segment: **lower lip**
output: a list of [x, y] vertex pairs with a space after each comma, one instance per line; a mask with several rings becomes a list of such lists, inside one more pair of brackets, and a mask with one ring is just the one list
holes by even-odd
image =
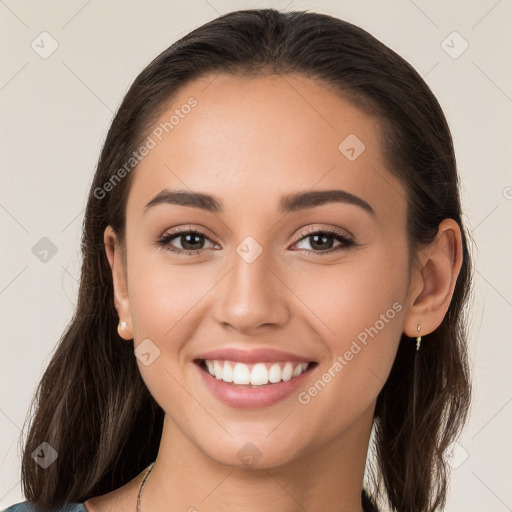
[[227, 383], [222, 380], [217, 379], [201, 368], [200, 364], [194, 363], [200, 373], [202, 378], [206, 385], [215, 397], [225, 404], [232, 407], [245, 408], [258, 408], [272, 405], [286, 398], [299, 388], [309, 376], [312, 370], [311, 366], [302, 374], [287, 381], [282, 381], [278, 383], [264, 385], [252, 388]]

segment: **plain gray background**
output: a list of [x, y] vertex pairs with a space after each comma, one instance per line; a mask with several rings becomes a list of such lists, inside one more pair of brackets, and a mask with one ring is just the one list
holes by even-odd
[[[512, 4], [511, 0], [447, 1], [405, 0], [390, 1], [232, 1], [222, 0], [160, 1], [102, 1], [98, 0], [44, 1], [0, 0], [0, 46], [1, 170], [0, 215], [2, 230], [0, 288], [2, 323], [0, 426], [0, 505], [2, 509], [23, 499], [20, 484], [20, 434], [35, 387], [65, 326], [73, 314], [80, 271], [80, 237], [85, 201], [99, 152], [114, 113], [129, 85], [150, 60], [186, 32], [228, 11], [245, 8], [270, 7], [286, 10], [306, 9], [330, 14], [360, 25], [409, 61], [427, 81], [439, 100], [451, 126], [462, 183], [462, 196], [465, 220], [475, 239], [475, 283], [470, 322], [470, 349], [475, 391], [470, 421], [454, 450], [452, 482], [447, 511], [512, 511], [511, 463], [512, 443], [512, 377], [509, 368], [512, 358], [512, 273], [510, 269], [512, 204], [511, 142], [512, 138]], [[39, 246], [54, 247], [42, 262]], [[57, 45], [52, 55], [44, 55]]]

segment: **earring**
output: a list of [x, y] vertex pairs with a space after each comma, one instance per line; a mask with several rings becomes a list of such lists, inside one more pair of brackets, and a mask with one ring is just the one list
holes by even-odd
[[[421, 342], [421, 335], [416, 338], [416, 350], [419, 351]], [[421, 325], [418, 325], [417, 330], [419, 333], [421, 330]]]
[[121, 321], [120, 323], [119, 321], [119, 325], [123, 330], [126, 329], [127, 323], [125, 321]]

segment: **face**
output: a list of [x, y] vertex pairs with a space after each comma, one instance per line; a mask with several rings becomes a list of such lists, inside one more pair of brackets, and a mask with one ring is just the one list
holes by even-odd
[[[378, 121], [326, 89], [322, 84], [300, 76], [246, 78], [220, 75], [192, 83], [180, 92], [149, 134], [154, 143], [135, 171], [127, 202], [125, 284], [119, 271], [116, 284], [121, 319], [127, 320], [131, 336], [146, 356], [136, 359], [146, 385], [175, 428], [198, 450], [223, 464], [240, 465], [240, 449], [252, 443], [261, 458], [260, 464], [270, 467], [287, 463], [362, 427], [369, 429], [376, 399], [390, 371], [403, 330], [409, 261], [406, 237], [406, 196], [403, 188], [387, 169], [379, 140]], [[305, 372], [288, 380], [253, 387], [225, 382], [210, 375], [200, 360], [207, 352], [223, 349], [234, 351], [211, 356], [224, 371], [224, 360], [251, 363], [234, 371], [243, 380], [246, 371], [255, 378], [266, 379], [252, 369], [256, 363], [263, 362], [267, 373], [276, 362], [282, 371], [274, 379], [286, 377], [285, 363], [311, 362]], [[171, 197], [176, 190], [212, 196], [195, 203], [190, 199]]]

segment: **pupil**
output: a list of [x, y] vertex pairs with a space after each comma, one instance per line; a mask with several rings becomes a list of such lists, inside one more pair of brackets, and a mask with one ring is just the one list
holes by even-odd
[[[326, 239], [332, 239], [331, 235], [326, 235], [328, 234], [321, 235], [317, 234], [310, 237], [314, 239], [314, 243], [310, 245], [314, 247], [315, 243], [317, 246], [319, 245], [326, 244]], [[328, 244], [327, 243], [328, 247], [316, 247], [322, 250], [328, 249], [332, 247], [332, 240], [330, 244]], [[317, 243], [317, 239], [321, 239], [321, 243]]]
[[186, 245], [191, 245], [191, 249], [197, 248], [198, 247], [194, 245], [193, 242], [189, 242], [189, 239], [194, 238], [196, 239], [196, 243], [198, 238], [201, 238], [197, 235], [193, 234], [182, 235], [182, 240], [183, 238], [186, 240], [184, 245], [182, 242], [183, 249], [187, 249]]

